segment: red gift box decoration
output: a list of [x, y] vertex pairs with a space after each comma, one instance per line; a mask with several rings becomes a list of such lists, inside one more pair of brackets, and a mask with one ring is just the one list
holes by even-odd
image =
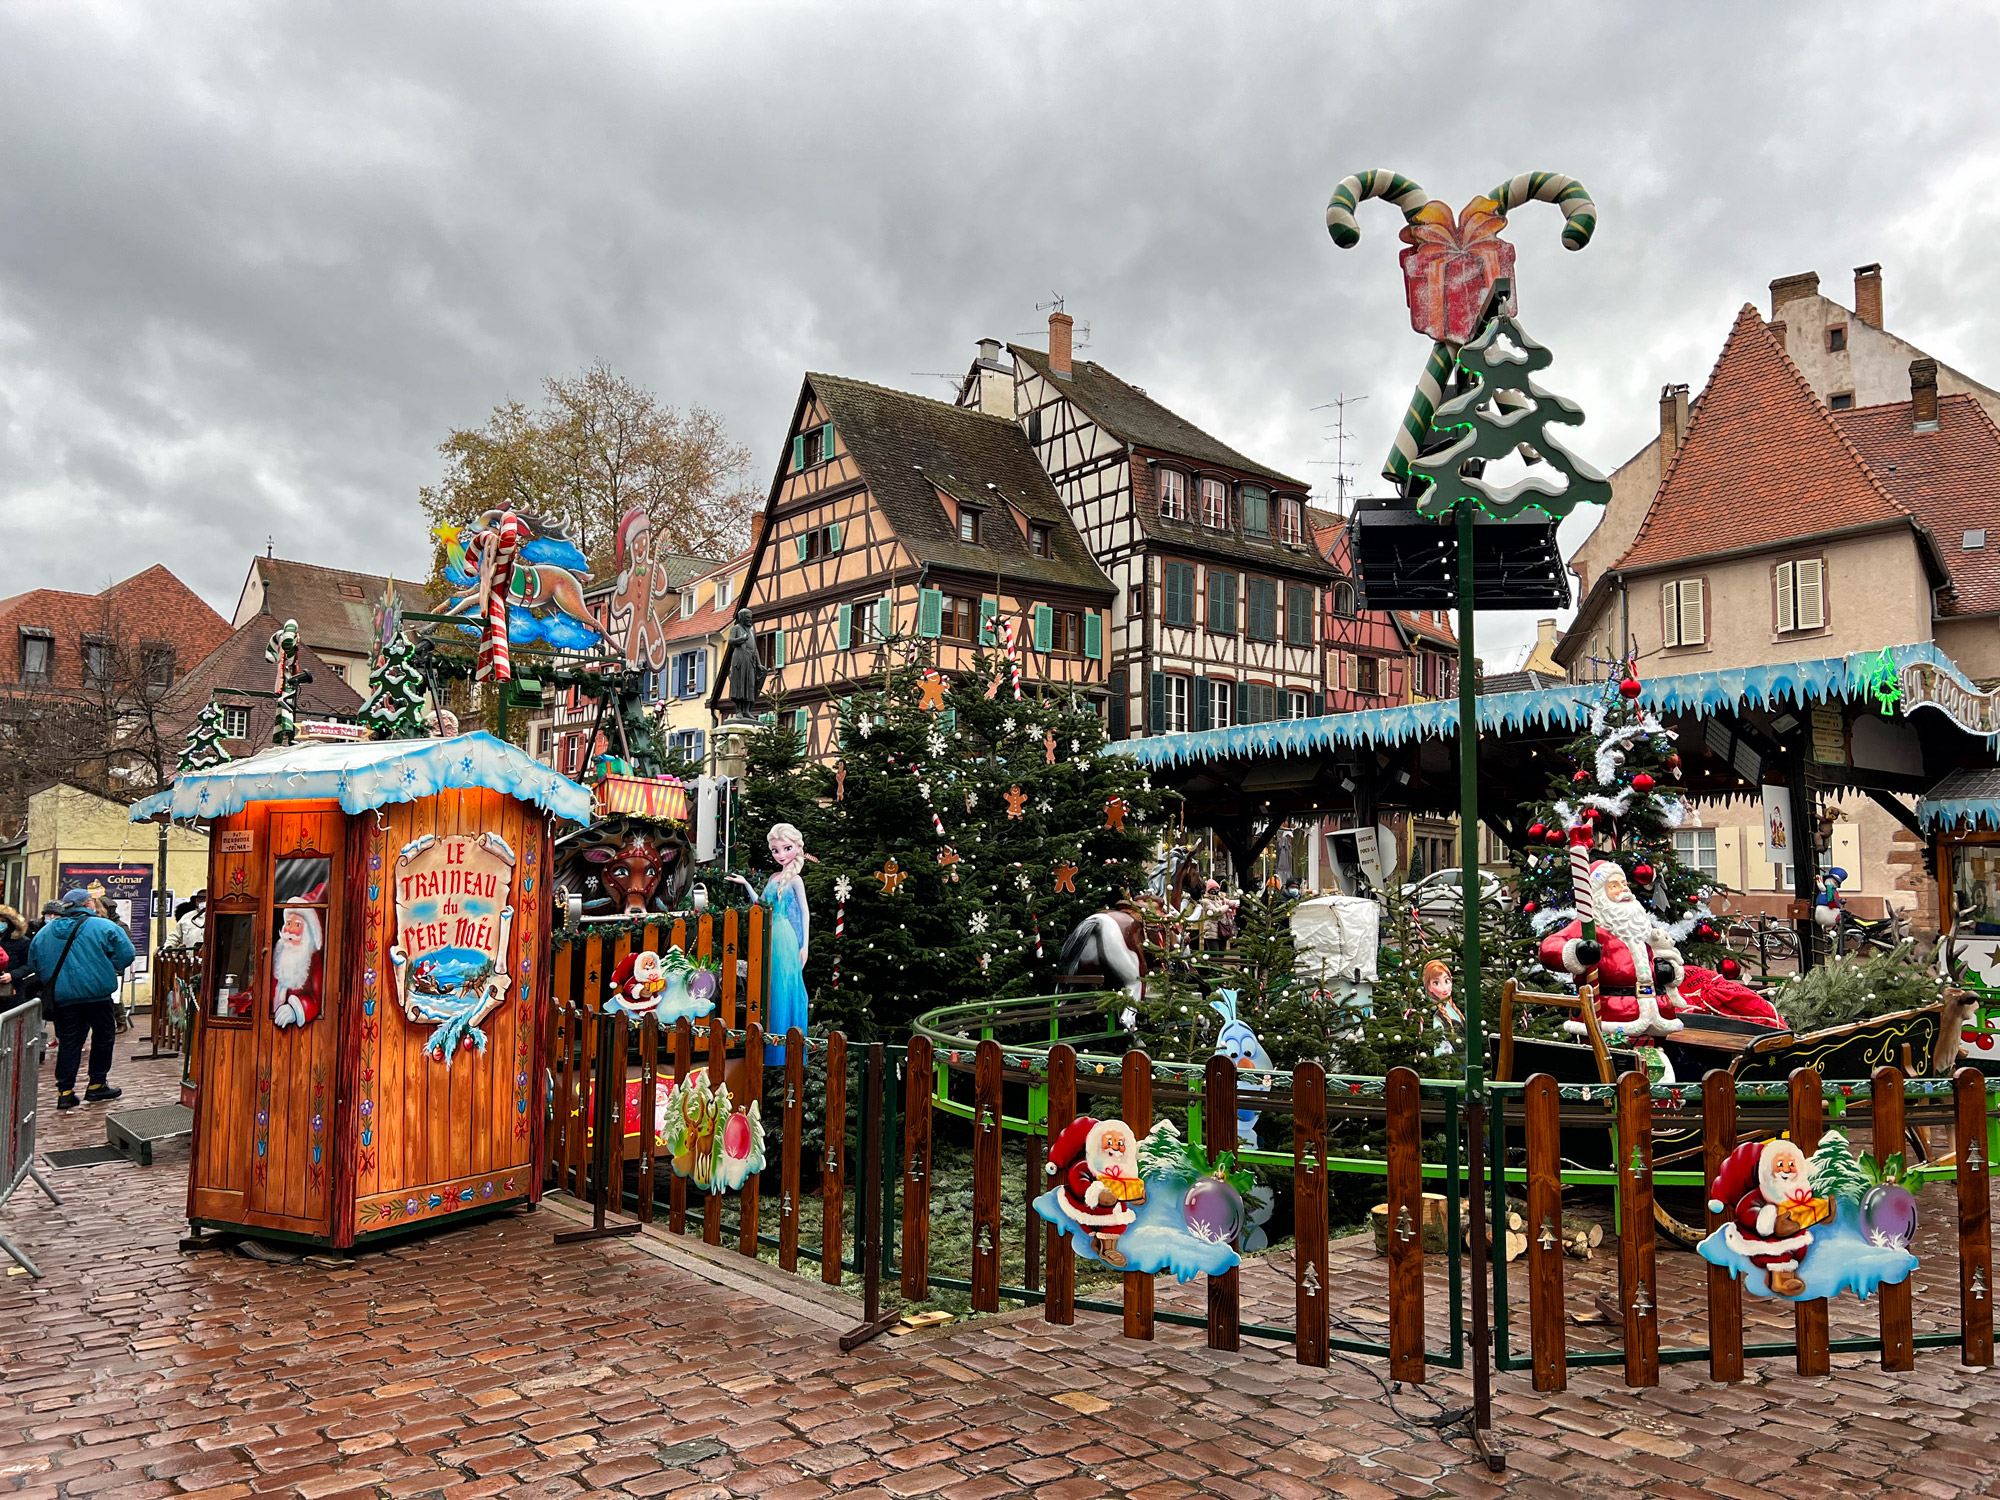
[[1409, 247], [1400, 254], [1413, 329], [1428, 337], [1458, 346], [1473, 338], [1489, 305], [1496, 280], [1514, 276], [1515, 247], [1498, 237], [1508, 222], [1492, 199], [1481, 197], [1469, 202], [1454, 224], [1448, 206], [1433, 199], [1400, 232]]

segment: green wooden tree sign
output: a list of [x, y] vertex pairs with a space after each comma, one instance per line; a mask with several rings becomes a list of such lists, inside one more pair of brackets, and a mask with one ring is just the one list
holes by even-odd
[[[1449, 435], [1449, 444], [1411, 460], [1410, 475], [1418, 483], [1417, 508], [1423, 514], [1444, 518], [1462, 504], [1472, 504], [1498, 519], [1510, 519], [1532, 507], [1559, 521], [1581, 502], [1607, 504], [1612, 490], [1604, 475], [1567, 449], [1557, 428], [1580, 426], [1585, 416], [1578, 403], [1542, 388], [1532, 377], [1554, 362], [1551, 353], [1525, 333], [1513, 316], [1496, 309], [1477, 336], [1458, 350], [1457, 367], [1472, 385], [1437, 407], [1430, 428], [1431, 439]], [[1512, 484], [1500, 485], [1484, 476], [1486, 464], [1517, 452], [1533, 469]], [[1504, 281], [1493, 305], [1503, 310], [1507, 301]]]

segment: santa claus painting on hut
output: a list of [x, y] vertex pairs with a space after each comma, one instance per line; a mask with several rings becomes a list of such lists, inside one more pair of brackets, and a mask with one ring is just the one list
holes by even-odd
[[320, 909], [307, 903], [325, 890], [323, 885], [300, 900], [278, 908], [283, 914], [272, 957], [273, 1021], [276, 1027], [303, 1026], [316, 1018], [322, 1009], [324, 918]]
[[1126, 1266], [1127, 1259], [1117, 1246], [1118, 1237], [1134, 1222], [1137, 1207], [1145, 1202], [1146, 1193], [1137, 1162], [1137, 1141], [1130, 1126], [1121, 1119], [1099, 1120], [1086, 1117], [1073, 1121], [1051, 1143], [1048, 1170], [1057, 1180], [1057, 1201], [1060, 1211], [1095, 1242], [1097, 1259], [1117, 1269]]
[[1596, 941], [1585, 939], [1580, 917], [1542, 939], [1539, 954], [1542, 965], [1598, 987], [1597, 1013], [1601, 1024], [1612, 1039], [1671, 1034], [1685, 1026], [1682, 1017], [1694, 1011], [1731, 1015], [1777, 1028], [1784, 1025], [1772, 1004], [1758, 993], [1715, 972], [1684, 963], [1671, 930], [1633, 892], [1622, 867], [1607, 858], [1592, 862], [1589, 872]]

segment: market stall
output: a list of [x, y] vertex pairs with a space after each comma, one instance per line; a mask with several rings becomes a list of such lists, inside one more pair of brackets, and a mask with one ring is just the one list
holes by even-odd
[[293, 746], [182, 775], [171, 789], [134, 806], [132, 817], [203, 821], [211, 831], [208, 912], [194, 1068], [198, 1089], [187, 1215], [194, 1224], [343, 1247], [412, 1225], [540, 1197], [544, 1146], [544, 1028], [552, 918], [552, 824], [590, 818], [590, 794], [504, 742], [478, 732], [453, 738]]

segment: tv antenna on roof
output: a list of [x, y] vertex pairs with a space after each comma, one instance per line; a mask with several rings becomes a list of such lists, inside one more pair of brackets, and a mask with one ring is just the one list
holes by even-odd
[[[1090, 343], [1091, 325], [1086, 321], [1075, 321], [1072, 347], [1073, 351], [1088, 347]], [[1052, 291], [1052, 301], [1034, 304], [1038, 312], [1065, 311], [1063, 294]], [[1015, 335], [1019, 337], [1029, 337], [1047, 334], [1045, 326]]]
[[1335, 487], [1335, 510], [1342, 515], [1347, 515], [1347, 495], [1352, 465], [1344, 456], [1345, 441], [1348, 434], [1345, 422], [1345, 408], [1366, 400], [1368, 396], [1348, 397], [1343, 392], [1337, 395], [1335, 401], [1314, 407], [1314, 411], [1333, 409], [1337, 412], [1331, 430], [1323, 440], [1336, 443], [1337, 458], [1331, 465], [1336, 468]]

